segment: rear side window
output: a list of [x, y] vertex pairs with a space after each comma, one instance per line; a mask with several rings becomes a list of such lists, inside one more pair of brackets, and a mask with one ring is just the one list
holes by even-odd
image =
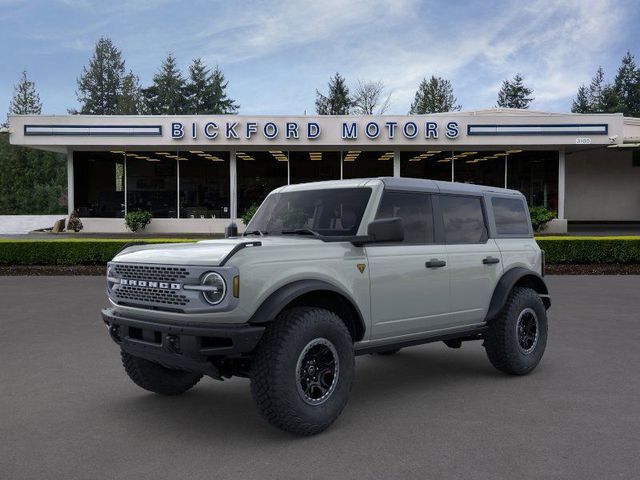
[[530, 234], [529, 230], [528, 213], [525, 208], [524, 202], [520, 199], [503, 198], [493, 197], [492, 204], [496, 225], [497, 235], [524, 235], [528, 236]]
[[402, 219], [404, 228], [404, 243], [413, 244], [427, 244], [434, 243], [434, 227], [431, 197], [429, 194], [385, 191], [379, 207], [376, 219], [392, 218], [398, 217]]
[[483, 243], [487, 240], [487, 230], [485, 224], [481, 201], [479, 197], [471, 197], [451, 195], [444, 195], [440, 197], [440, 202], [445, 230], [445, 240], [447, 244], [460, 244]]

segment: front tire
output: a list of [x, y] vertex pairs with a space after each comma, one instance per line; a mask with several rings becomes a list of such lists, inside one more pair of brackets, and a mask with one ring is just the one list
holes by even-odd
[[346, 405], [351, 388], [354, 372], [354, 353], [352, 339], [347, 328], [337, 314], [321, 308], [297, 307], [283, 312], [269, 325], [254, 354], [251, 367], [251, 390], [259, 412], [275, 427], [298, 435], [313, 435], [321, 432], [331, 425], [341, 413]]
[[490, 323], [486, 336], [485, 344], [486, 352], [490, 361], [495, 368], [506, 373], [514, 375], [523, 375], [532, 371], [540, 362], [546, 347], [548, 329], [546, 311], [544, 305], [537, 292], [529, 288], [515, 287], [511, 293], [500, 315]]
[[124, 351], [121, 351], [122, 362], [126, 372], [131, 380], [137, 385], [144, 389], [158, 394], [171, 396], [181, 394], [192, 388], [202, 378], [202, 374], [180, 370], [175, 370], [167, 368], [157, 363], [138, 357], [132, 355]]

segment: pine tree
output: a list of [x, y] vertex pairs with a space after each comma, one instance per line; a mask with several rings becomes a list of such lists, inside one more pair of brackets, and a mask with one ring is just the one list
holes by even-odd
[[592, 108], [591, 104], [589, 100], [589, 92], [587, 88], [583, 85], [581, 85], [578, 90], [576, 97], [572, 103], [571, 112], [576, 113], [592, 113]]
[[42, 105], [39, 95], [36, 90], [35, 83], [28, 79], [26, 70], [22, 72], [22, 73], [19, 83], [14, 88], [14, 94], [9, 107], [9, 114], [25, 115], [30, 114], [41, 115]]
[[118, 97], [116, 110], [118, 114], [125, 115], [136, 115], [144, 113], [144, 103], [142, 95], [142, 91], [138, 77], [131, 71], [122, 78], [122, 82], [120, 92]]
[[620, 104], [622, 112], [627, 116], [640, 116], [640, 70], [636, 65], [634, 56], [628, 51], [622, 60], [613, 84], [613, 87]]
[[461, 106], [457, 104], [457, 100], [454, 94], [452, 85], [450, 81], [440, 77], [431, 76], [429, 80], [425, 78], [422, 80], [415, 95], [413, 103], [411, 105], [410, 114], [424, 114], [442, 112], [457, 111], [461, 109]]
[[497, 106], [505, 108], [527, 109], [534, 98], [529, 96], [533, 93], [533, 90], [524, 85], [524, 79], [518, 72], [511, 81], [507, 79], [503, 81], [501, 89], [498, 96]]
[[228, 84], [220, 68], [216, 66], [213, 72], [209, 70], [201, 59], [195, 59], [189, 68], [189, 79], [185, 90], [189, 113], [194, 114], [231, 114], [236, 113], [239, 107], [234, 100], [227, 97], [226, 90]]
[[227, 96], [226, 91], [228, 84], [221, 69], [216, 64], [216, 66], [209, 80], [209, 84], [213, 95], [212, 94], [213, 99], [211, 111], [207, 113], [220, 114], [235, 114], [241, 106]]
[[353, 105], [353, 101], [349, 95], [349, 91], [344, 78], [338, 72], [329, 80], [329, 89], [327, 97], [316, 90], [316, 110], [319, 115], [348, 115]]
[[589, 88], [588, 99], [591, 106], [591, 113], [601, 113], [605, 110], [602, 110], [602, 100], [603, 92], [607, 86], [603, 69], [600, 65], [590, 83]]
[[164, 60], [159, 72], [153, 78], [153, 85], [143, 91], [146, 100], [146, 104], [150, 114], [163, 115], [171, 115], [185, 113], [189, 110], [185, 92], [185, 81], [177, 66], [176, 58], [170, 52]]
[[125, 63], [120, 52], [109, 38], [101, 37], [96, 44], [95, 50], [88, 67], [83, 67], [83, 73], [77, 81], [78, 87], [76, 94], [81, 106], [79, 114], [111, 115], [118, 113], [118, 101], [125, 69]]

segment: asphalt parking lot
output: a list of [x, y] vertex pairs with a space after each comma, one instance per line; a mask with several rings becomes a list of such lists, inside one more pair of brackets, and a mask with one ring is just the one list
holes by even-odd
[[251, 400], [248, 380], [234, 379], [221, 383], [206, 379], [182, 397], [160, 397], [139, 389], [123, 374], [117, 348], [109, 338], [98, 314], [104, 303], [104, 280], [99, 277], [0, 277], [0, 388], [0, 479], [92, 479], [96, 478], [177, 479], [275, 478], [316, 479], [467, 478], [508, 479], [551, 478], [601, 479], [640, 478], [640, 276], [566, 277], [547, 277], [554, 301], [550, 316], [550, 337], [546, 355], [536, 371], [527, 377], [513, 378], [492, 369], [479, 342], [466, 343], [459, 351], [435, 344], [407, 349], [393, 357], [359, 356], [351, 400], [341, 418], [326, 432], [313, 438], [298, 438], [273, 429], [258, 416]]

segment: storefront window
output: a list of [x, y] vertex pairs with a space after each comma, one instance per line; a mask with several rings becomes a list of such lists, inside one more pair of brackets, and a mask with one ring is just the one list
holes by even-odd
[[252, 205], [260, 205], [269, 192], [288, 183], [288, 152], [276, 151], [244, 152], [236, 152], [238, 204], [238, 216], [242, 216]]
[[459, 151], [453, 152], [453, 157], [455, 162], [454, 169], [454, 177], [456, 182], [482, 185], [498, 187], [505, 187], [505, 151], [470, 151]]
[[544, 206], [557, 212], [558, 204], [558, 172], [559, 156], [558, 151], [527, 151], [511, 150], [508, 156], [508, 188], [518, 190], [524, 194], [530, 206]]
[[325, 151], [307, 152], [289, 151], [290, 168], [290, 184], [340, 179], [340, 152], [329, 152]]
[[151, 212], [152, 216], [156, 218], [177, 218], [177, 168], [178, 154], [170, 152], [131, 152], [127, 151], [127, 211], [143, 210]]
[[393, 176], [393, 170], [394, 154], [392, 150], [380, 151], [363, 151], [354, 150], [343, 152], [343, 179], [358, 178], [365, 178], [386, 177]]
[[401, 176], [405, 177], [426, 179], [447, 181], [451, 181], [452, 177], [451, 157], [452, 155], [451, 151], [432, 150], [425, 150], [423, 151], [402, 151], [400, 155], [401, 159]]
[[81, 217], [93, 217], [122, 218], [124, 214], [124, 152], [74, 152], [73, 156], [74, 166], [74, 190], [75, 208]]
[[229, 156], [228, 152], [195, 151], [178, 152], [179, 183], [180, 197], [180, 218], [230, 218], [230, 187]]

